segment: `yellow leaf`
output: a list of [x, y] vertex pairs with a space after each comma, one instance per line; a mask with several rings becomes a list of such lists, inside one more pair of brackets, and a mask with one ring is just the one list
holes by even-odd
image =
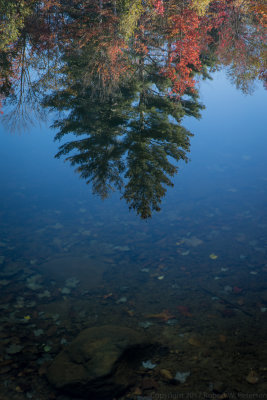
[[212, 253], [208, 256], [213, 260], [214, 260], [218, 258], [218, 255], [217, 255], [213, 253]]

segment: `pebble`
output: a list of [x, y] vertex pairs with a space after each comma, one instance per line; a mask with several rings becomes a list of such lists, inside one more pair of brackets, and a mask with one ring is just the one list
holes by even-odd
[[20, 352], [22, 352], [20, 351], [24, 348], [22, 347], [24, 346], [13, 344], [9, 346], [6, 350], [7, 353], [10, 354], [16, 354]]
[[177, 324], [178, 322], [178, 320], [174, 318], [170, 319], [165, 323], [168, 325], [173, 326]]
[[37, 337], [43, 334], [44, 333], [43, 329], [36, 329], [38, 330], [34, 330], [33, 332], [36, 337]]
[[143, 321], [145, 322], [139, 322], [138, 325], [143, 328], [146, 329], [153, 325], [153, 323], [148, 321]]
[[124, 296], [122, 297], [116, 301], [116, 304], [125, 303], [127, 302], [127, 297]]
[[43, 293], [39, 293], [37, 296], [39, 297], [37, 298], [45, 298], [45, 297], [49, 298], [51, 295], [49, 291], [47, 290], [46, 289]]
[[159, 372], [163, 379], [170, 380], [174, 379], [173, 378], [173, 376], [169, 370], [165, 369], [161, 369]]
[[22, 271], [22, 267], [17, 264], [11, 264], [3, 270], [1, 271], [0, 276], [4, 278], [10, 278]]
[[203, 242], [201, 239], [200, 239], [194, 236], [187, 238], [183, 238], [183, 243], [186, 243], [184, 244], [192, 247], [196, 247], [204, 243]]
[[73, 288], [74, 288], [78, 285], [80, 281], [74, 277], [67, 279], [65, 283], [66, 287]]
[[147, 273], [151, 270], [149, 268], [144, 268], [139, 271]]
[[11, 282], [5, 279], [2, 280], [0, 280], [0, 284], [1, 286], [5, 286], [9, 284]]
[[231, 293], [233, 289], [232, 288], [231, 286], [227, 285], [224, 287], [224, 291], [227, 293]]
[[27, 287], [32, 290], [34, 290], [34, 291], [42, 288], [42, 286], [36, 282], [39, 281], [39, 280], [41, 276], [39, 275], [35, 275], [29, 278], [27, 278], [27, 280], [26, 287]]
[[1, 368], [3, 367], [0, 367], [0, 375], [2, 375], [10, 372], [12, 368], [9, 366], [4, 366], [6, 367]]
[[132, 395], [137, 396], [139, 397], [136, 397], [140, 399], [141, 398], [140, 395], [142, 394], [142, 390], [138, 387], [136, 387], [134, 391], [133, 390]]
[[121, 251], [126, 252], [130, 251], [130, 247], [128, 246], [117, 246], [113, 248], [116, 250], [117, 250]]
[[215, 393], [219, 394], [224, 392], [226, 388], [225, 384], [223, 382], [219, 381], [215, 381], [212, 385], [213, 389], [212, 389], [214, 393]]
[[71, 292], [71, 291], [68, 287], [64, 287], [61, 291], [62, 294], [70, 294]]
[[251, 370], [246, 377], [246, 381], [251, 384], [255, 384], [258, 383], [259, 379], [259, 377], [255, 371]]
[[[144, 378], [142, 382], [142, 389], [145, 390], [154, 389], [158, 386], [156, 381], [150, 378]], [[141, 400], [152, 400], [152, 396], [151, 398], [146, 396], [147, 397], [142, 397]], [[140, 400], [140, 398], [138, 399]]]

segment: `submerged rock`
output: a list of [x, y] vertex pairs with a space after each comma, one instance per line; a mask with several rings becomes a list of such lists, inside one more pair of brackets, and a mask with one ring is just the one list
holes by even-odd
[[44, 332], [43, 329], [37, 329], [33, 331], [35, 337], [40, 337], [38, 336], [43, 335]]
[[145, 322], [139, 322], [138, 325], [139, 326], [145, 329], [146, 329], [153, 325], [153, 323], [148, 321], [143, 321]]
[[[12, 277], [22, 272], [23, 270], [21, 266], [15, 263], [11, 263], [13, 264], [9, 264], [3, 269], [1, 268], [0, 276], [3, 278], [7, 278], [7, 279]], [[2, 256], [3, 257], [2, 260], [4, 264], [4, 258], [6, 257]], [[0, 264], [2, 264], [1, 262]]]
[[246, 381], [251, 384], [255, 384], [259, 382], [259, 377], [257, 373], [255, 371], [251, 370], [246, 377]]
[[120, 298], [116, 301], [116, 304], [125, 303], [127, 302], [127, 297], [124, 296]]
[[61, 291], [62, 294], [70, 294], [71, 293], [71, 289], [67, 287], [64, 287]]
[[186, 237], [182, 239], [184, 244], [192, 247], [196, 247], [204, 243], [203, 242], [203, 241], [194, 236], [187, 238]]
[[227, 285], [225, 286], [224, 287], [224, 292], [229, 293], [231, 293], [233, 290], [232, 286]]
[[41, 284], [40, 286], [41, 275], [37, 274], [39, 275], [30, 276], [32, 277], [27, 278], [26, 287], [34, 291], [38, 290], [42, 288]]
[[6, 354], [7, 353], [11, 355], [16, 354], [21, 352], [24, 347], [24, 346], [19, 345], [15, 344], [11, 344], [6, 350]]
[[118, 251], [126, 252], [130, 251], [130, 247], [126, 245], [127, 246], [117, 246], [113, 248], [116, 250], [120, 250]]
[[166, 369], [162, 369], [159, 371], [161, 376], [164, 380], [171, 381], [173, 379], [173, 375], [172, 374], [169, 370]]
[[152, 345], [148, 343], [146, 336], [129, 328], [107, 325], [98, 327], [89, 328], [81, 332], [74, 341], [58, 354], [48, 369], [47, 376], [50, 383], [58, 389], [64, 392], [85, 398], [104, 399], [109, 400], [114, 397], [122, 394], [127, 388], [135, 383], [135, 370], [139, 367], [144, 355], [151, 355]]
[[70, 277], [72, 278], [67, 279], [65, 283], [66, 287], [71, 288], [76, 288], [76, 287], [79, 283], [80, 281], [74, 277]]

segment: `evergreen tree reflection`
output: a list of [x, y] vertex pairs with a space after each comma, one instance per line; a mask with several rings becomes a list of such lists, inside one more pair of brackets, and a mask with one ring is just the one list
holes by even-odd
[[185, 115], [200, 116], [199, 112], [202, 107], [198, 101], [197, 91], [188, 91], [186, 100], [179, 100], [169, 95], [169, 82], [167, 78], [158, 74], [159, 64], [145, 65], [142, 58], [135, 57], [137, 74], [127, 80], [122, 80], [113, 92], [104, 94], [102, 90], [95, 90], [95, 80], [91, 79], [85, 87], [83, 71], [90, 51], [86, 48], [68, 57], [66, 61], [66, 84], [64, 90], [56, 91], [45, 99], [44, 105], [55, 110], [65, 111], [65, 116], [55, 122], [54, 127], [59, 130], [55, 138], [60, 140], [73, 133], [77, 138], [61, 145], [57, 157], [67, 156], [66, 158], [86, 182], [92, 184], [93, 192], [104, 198], [113, 190], [120, 190], [122, 196], [133, 209], [143, 218], [151, 217], [153, 210], [160, 210], [161, 199], [165, 195], [167, 186], [172, 186], [171, 178], [178, 170], [177, 164], [179, 160], [187, 161], [187, 154], [190, 148], [190, 138], [192, 134], [182, 126], [180, 122]]

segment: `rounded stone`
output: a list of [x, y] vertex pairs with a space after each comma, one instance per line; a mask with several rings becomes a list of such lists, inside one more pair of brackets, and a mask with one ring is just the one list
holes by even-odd
[[129, 328], [106, 325], [97, 327], [89, 328], [81, 332], [74, 340], [71, 344], [58, 354], [48, 369], [47, 376], [49, 381], [53, 386], [61, 391], [78, 396], [86, 398], [107, 399], [120, 395], [130, 386], [135, 383], [135, 372], [140, 364], [144, 356], [152, 346], [145, 335], [135, 331]]

